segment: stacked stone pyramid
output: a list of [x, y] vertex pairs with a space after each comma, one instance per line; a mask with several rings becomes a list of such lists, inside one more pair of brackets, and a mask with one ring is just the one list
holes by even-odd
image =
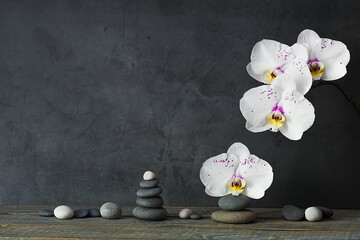
[[239, 196], [234, 196], [230, 194], [220, 198], [218, 202], [219, 207], [223, 210], [212, 213], [211, 217], [214, 221], [226, 223], [231, 223], [236, 224], [252, 222], [256, 219], [256, 213], [250, 210], [245, 209], [251, 205], [251, 199], [241, 193]]
[[161, 196], [158, 196], [162, 193], [162, 189], [159, 185], [159, 181], [156, 177], [155, 173], [148, 171], [144, 173], [144, 179], [140, 183], [140, 188], [137, 192], [137, 197], [136, 203], [138, 206], [133, 209], [133, 215], [137, 218], [147, 220], [161, 220], [166, 218], [167, 212], [163, 207], [164, 202]]

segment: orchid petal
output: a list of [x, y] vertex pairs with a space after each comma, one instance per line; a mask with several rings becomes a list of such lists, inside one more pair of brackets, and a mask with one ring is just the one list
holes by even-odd
[[323, 80], [328, 81], [336, 80], [341, 78], [345, 76], [347, 72], [347, 71], [346, 67], [344, 67], [337, 69], [337, 71], [338, 75], [333, 74], [333, 76], [329, 75], [331, 74], [324, 75], [320, 78]]
[[301, 44], [307, 49], [310, 54], [311, 51], [311, 43], [319, 39], [320, 39], [320, 37], [315, 31], [307, 29], [305, 29], [299, 34], [297, 39], [297, 43]]
[[253, 125], [247, 121], [245, 127], [250, 131], [254, 133], [263, 132], [269, 130], [271, 126], [267, 123], [265, 125], [261, 126], [257, 126]]
[[210, 196], [215, 197], [219, 197], [224, 196], [224, 195], [216, 193], [211, 192], [209, 189], [205, 188], [205, 193]]
[[270, 164], [254, 155], [250, 155], [249, 157], [240, 162], [240, 164], [236, 172], [236, 175], [240, 175], [245, 179], [246, 183], [246, 188], [242, 194], [254, 199], [258, 199], [264, 196], [266, 190], [271, 186], [273, 179], [273, 173], [272, 168]]
[[282, 134], [288, 138], [292, 140], [298, 140], [302, 138], [303, 132], [311, 127], [315, 119], [314, 107], [303, 95], [296, 91], [284, 91], [282, 101], [279, 103], [283, 108], [286, 119], [285, 124], [279, 129]]
[[236, 156], [239, 160], [247, 158], [249, 155], [250, 157], [250, 152], [248, 148], [243, 144], [239, 142], [235, 142], [237, 143], [232, 144], [229, 148], [227, 152], [227, 154], [231, 154]]
[[262, 78], [264, 74], [263, 70], [265, 69], [265, 72], [267, 69], [263, 66], [266, 66], [266, 64], [265, 62], [261, 62], [257, 61], [259, 62], [250, 62], [246, 67], [246, 69], [249, 75], [256, 80], [262, 82]]
[[276, 90], [281, 92], [287, 90], [296, 90], [297, 88], [296, 82], [292, 76], [286, 73], [280, 75], [274, 79], [272, 85], [271, 83], [272, 88], [276, 89]]
[[309, 44], [315, 40], [320, 38], [320, 36], [314, 31], [309, 29], [305, 29], [298, 35], [297, 42], [298, 43], [302, 44], [305, 43]]
[[258, 87], [248, 90], [240, 100], [240, 108], [241, 112], [246, 120], [253, 125], [258, 126], [263, 126], [268, 123], [266, 117], [271, 111], [271, 110], [281, 98], [281, 92], [275, 91], [271, 86], [267, 85], [262, 86]]
[[350, 58], [350, 53], [347, 49], [345, 45], [340, 42], [334, 41], [332, 42], [337, 42], [333, 44], [341, 43], [340, 46], [335, 49], [335, 47], [334, 47], [326, 52], [326, 56], [325, 54], [318, 58], [324, 65], [325, 66], [323, 75], [322, 75], [321, 79], [326, 80], [334, 80], [338, 79], [342, 77], [346, 74], [346, 67], [349, 62]]
[[227, 185], [227, 181], [234, 175], [239, 164], [239, 160], [236, 156], [231, 154], [224, 153], [211, 158], [210, 158], [204, 162], [200, 171], [200, 178], [206, 189], [205, 192], [211, 196], [223, 196], [230, 193]]
[[347, 48], [345, 44], [339, 41], [333, 40], [326, 38], [322, 38], [320, 39], [312, 42], [311, 45], [311, 49], [310, 58], [317, 58], [321, 63], [324, 60], [328, 59], [335, 58], [344, 54], [348, 55], [347, 51], [348, 52]]
[[289, 46], [285, 45], [273, 40], [263, 39], [265, 40], [260, 41], [256, 43], [252, 50], [251, 57], [250, 56], [251, 61], [246, 68], [250, 76], [259, 81], [262, 81], [261, 78], [266, 72], [269, 69], [275, 69], [276, 67], [280, 67], [290, 62], [294, 59], [294, 55], [293, 51]]
[[310, 89], [312, 85], [313, 79], [306, 62], [303, 59], [297, 58], [292, 61], [292, 62], [283, 67], [285, 74], [281, 74], [279, 77], [286, 74], [290, 75], [294, 81], [296, 85], [296, 90], [302, 94], [305, 95]]
[[296, 58], [300, 58], [304, 60], [305, 61], [307, 61], [309, 57], [309, 55], [307, 49], [301, 44], [296, 43], [290, 47], [292, 48], [292, 49], [294, 53]]

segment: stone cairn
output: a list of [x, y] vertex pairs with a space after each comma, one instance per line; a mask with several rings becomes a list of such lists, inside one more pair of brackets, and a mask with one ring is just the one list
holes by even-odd
[[161, 196], [158, 196], [162, 193], [162, 189], [159, 185], [159, 181], [156, 177], [155, 173], [151, 172], [152, 171], [148, 171], [144, 173], [143, 179], [140, 183], [140, 188], [137, 192], [137, 197], [136, 203], [138, 206], [133, 209], [133, 215], [137, 218], [147, 220], [162, 220], [166, 218], [167, 212], [163, 207], [164, 202]]
[[255, 221], [256, 217], [256, 213], [250, 210], [245, 209], [251, 205], [251, 199], [241, 193], [239, 196], [234, 196], [230, 194], [219, 199], [218, 204], [222, 210], [212, 213], [211, 218], [215, 221], [219, 222], [228, 223], [238, 224], [251, 222]]

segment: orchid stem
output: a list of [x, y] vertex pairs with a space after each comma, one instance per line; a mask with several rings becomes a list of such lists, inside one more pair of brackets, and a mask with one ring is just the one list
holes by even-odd
[[323, 85], [330, 85], [338, 89], [343, 95], [358, 111], [360, 114], [360, 107], [345, 91], [340, 85], [333, 81], [329, 81], [319, 80], [312, 85], [311, 89], [313, 89]]

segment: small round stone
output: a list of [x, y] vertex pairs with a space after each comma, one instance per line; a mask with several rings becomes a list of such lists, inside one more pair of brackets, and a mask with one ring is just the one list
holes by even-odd
[[137, 194], [138, 197], [154, 197], [160, 195], [162, 192], [162, 188], [160, 187], [156, 187], [154, 188], [142, 188], [138, 190], [136, 194]]
[[50, 210], [39, 210], [39, 212], [38, 212], [40, 216], [45, 217], [54, 217], [54, 211]]
[[314, 206], [317, 208], [321, 210], [323, 218], [328, 218], [333, 216], [333, 211], [329, 208], [321, 206]]
[[100, 209], [100, 213], [102, 217], [109, 219], [116, 219], [120, 217], [122, 213], [122, 211], [120, 207], [117, 204], [110, 202], [103, 204]]
[[74, 215], [74, 214], [73, 210], [69, 207], [65, 205], [63, 205], [56, 207], [54, 210], [54, 214], [56, 218], [61, 219], [69, 219], [73, 217]]
[[231, 194], [225, 196], [220, 198], [218, 202], [219, 207], [224, 210], [233, 211], [237, 211], [242, 210], [250, 206], [251, 204], [251, 199], [246, 196], [242, 194], [241, 194], [238, 196], [234, 196]]
[[88, 213], [88, 209], [78, 209], [74, 211], [74, 218], [82, 218], [87, 217], [89, 212]]
[[156, 178], [156, 174], [154, 172], [150, 171], [146, 171], [143, 176], [143, 179], [146, 180], [152, 180]]
[[202, 216], [199, 214], [195, 213], [190, 215], [190, 219], [194, 219], [197, 220], [202, 219]]
[[315, 207], [310, 207], [305, 210], [305, 217], [307, 220], [312, 222], [319, 221], [322, 219], [322, 213], [320, 209]]
[[161, 207], [164, 203], [163, 199], [161, 197], [157, 196], [157, 197], [144, 198], [138, 197], [136, 201], [136, 204], [144, 207], [157, 208]]
[[152, 188], [156, 187], [159, 183], [159, 180], [158, 179], [155, 179], [151, 180], [142, 180], [140, 183], [140, 187], [145, 188]]
[[91, 208], [93, 209], [88, 209], [88, 217], [101, 217], [100, 210], [95, 208]]
[[226, 223], [237, 223], [235, 224], [252, 222], [256, 219], [256, 213], [252, 211], [248, 210], [238, 211], [229, 211], [221, 210], [213, 213], [212, 213], [211, 217], [214, 221]]
[[193, 212], [191, 209], [185, 208], [186, 209], [182, 209], [179, 213], [179, 217], [183, 219], [186, 219], [190, 217]]
[[285, 205], [282, 209], [282, 214], [284, 218], [285, 219], [289, 221], [299, 221], [303, 219], [304, 217], [304, 211], [301, 209], [295, 206], [291, 205]]
[[167, 214], [167, 211], [163, 208], [148, 208], [139, 206], [133, 209], [133, 215], [137, 218], [147, 220], [161, 220], [165, 218]]

